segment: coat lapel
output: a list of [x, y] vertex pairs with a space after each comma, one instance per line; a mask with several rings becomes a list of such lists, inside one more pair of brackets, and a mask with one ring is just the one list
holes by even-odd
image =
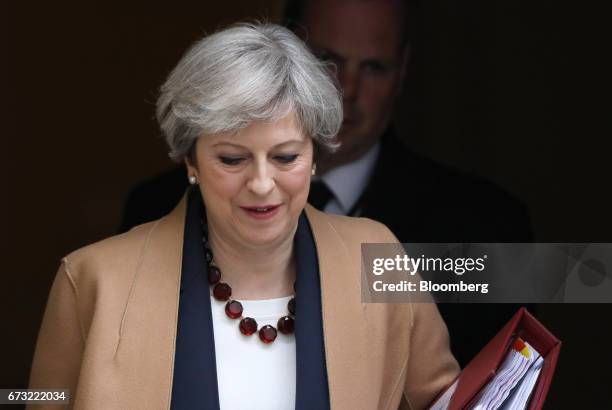
[[369, 406], [368, 402], [372, 400], [371, 393], [377, 387], [368, 385], [368, 380], [371, 380], [366, 358], [368, 354], [368, 339], [372, 336], [367, 333], [366, 305], [361, 302], [360, 271], [360, 259], [353, 256], [360, 254], [346, 248], [345, 242], [327, 219], [326, 215], [307, 204], [305, 209], [314, 236], [319, 265], [324, 339], [331, 408], [336, 409], [377, 408]]
[[203, 213], [199, 190], [190, 190], [188, 194], [184, 233], [180, 299], [179, 310], [171, 409], [192, 409], [197, 402], [198, 409], [209, 410], [220, 410], [214, 338], [209, 284], [205, 277], [207, 266], [202, 248], [202, 234], [201, 221]]
[[114, 357], [116, 372], [116, 385], [120, 387], [115, 397], [109, 399], [111, 403], [117, 400], [117, 407], [126, 408], [169, 408], [171, 395], [178, 310], [180, 272], [182, 257], [183, 229], [186, 202], [184, 198], [173, 212], [155, 223], [143, 245], [130, 290], [130, 294], [121, 324], [117, 346]]
[[322, 317], [320, 277], [318, 267], [316, 250], [311, 230], [306, 217], [303, 213], [299, 220], [295, 238], [295, 248], [297, 272], [296, 289], [296, 326], [295, 330], [296, 346], [296, 410], [317, 409], [329, 409], [329, 391], [326, 366]]

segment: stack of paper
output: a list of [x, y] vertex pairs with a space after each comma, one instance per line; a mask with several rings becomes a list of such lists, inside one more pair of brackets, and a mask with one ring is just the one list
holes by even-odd
[[[527, 408], [531, 394], [535, 386], [544, 361], [540, 354], [529, 344], [517, 338], [494, 377], [488, 382], [469, 409], [478, 410], [522, 410]], [[430, 408], [430, 410], [443, 410], [447, 409], [458, 384], [457, 379]]]
[[529, 398], [535, 386], [544, 362], [544, 360], [541, 356], [536, 359], [534, 364], [530, 367], [525, 376], [523, 381], [514, 389], [501, 407], [502, 410], [521, 410], [526, 408], [529, 401]]
[[524, 409], [526, 406], [542, 366], [543, 360], [540, 354], [530, 345], [520, 339], [517, 339], [496, 374], [481, 392], [475, 403], [471, 408], [475, 410], [518, 409]]

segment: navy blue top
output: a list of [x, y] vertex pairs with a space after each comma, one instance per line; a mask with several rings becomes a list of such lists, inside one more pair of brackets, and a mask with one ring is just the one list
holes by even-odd
[[[171, 407], [175, 410], [200, 409], [219, 410], [219, 400], [216, 367], [215, 349], [209, 286], [206, 277], [207, 266], [202, 249], [202, 229], [200, 221], [204, 213], [200, 190], [191, 188], [188, 196], [184, 235], [180, 298]], [[313, 237], [306, 215], [302, 213], [299, 218], [298, 225], [294, 240], [297, 272], [296, 289], [296, 316], [295, 327], [296, 349], [296, 410], [317, 409], [329, 409], [329, 395], [323, 338], [320, 280], [317, 254]]]

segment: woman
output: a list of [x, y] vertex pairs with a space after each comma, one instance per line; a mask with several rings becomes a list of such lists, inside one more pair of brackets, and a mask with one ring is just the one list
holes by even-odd
[[336, 409], [396, 409], [400, 404], [422, 409], [457, 375], [458, 367], [449, 351], [446, 331], [434, 304], [362, 304], [360, 284], [361, 242], [397, 242], [388, 229], [374, 221], [323, 214], [306, 204], [317, 149], [333, 149], [342, 118], [341, 100], [326, 70], [291, 32], [276, 25], [238, 25], [202, 39], [183, 57], [162, 88], [156, 113], [173, 159], [185, 162], [192, 187], [170, 215], [77, 251], [64, 258], [52, 289], [39, 337], [31, 377], [31, 387], [69, 387], [75, 408]]

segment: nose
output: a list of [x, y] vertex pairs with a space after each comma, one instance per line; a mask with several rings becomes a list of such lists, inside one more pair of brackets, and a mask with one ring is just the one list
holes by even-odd
[[252, 173], [249, 177], [247, 184], [247, 187], [250, 191], [259, 196], [266, 196], [275, 188], [274, 172], [271, 166], [265, 161], [260, 161], [254, 164]]
[[339, 67], [337, 73], [338, 81], [342, 90], [343, 100], [347, 101], [351, 101], [356, 100], [359, 94], [359, 83], [360, 77], [358, 68], [348, 65], [344, 65], [341, 67]]

